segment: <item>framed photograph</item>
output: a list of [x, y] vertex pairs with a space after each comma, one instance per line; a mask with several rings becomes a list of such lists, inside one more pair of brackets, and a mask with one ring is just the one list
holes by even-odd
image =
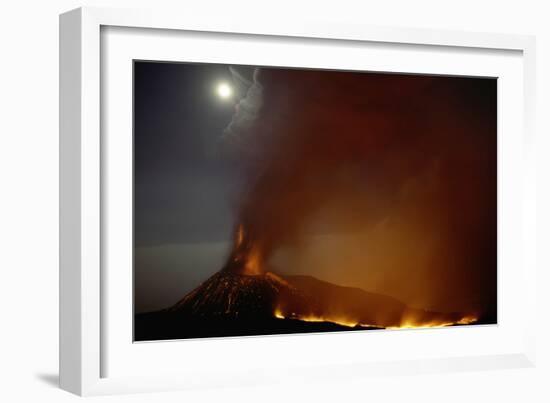
[[311, 21], [299, 24], [258, 21], [209, 22], [198, 18], [138, 11], [83, 8], [60, 16], [60, 387], [78, 394], [88, 395], [292, 381], [295, 376], [317, 379], [376, 373], [399, 374], [534, 366], [534, 193], [532, 147], [534, 80], [534, 39], [528, 36], [349, 26]]

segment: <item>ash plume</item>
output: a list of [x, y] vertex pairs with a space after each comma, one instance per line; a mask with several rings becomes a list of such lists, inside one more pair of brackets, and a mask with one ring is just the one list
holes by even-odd
[[[223, 134], [220, 144], [225, 156], [238, 162], [245, 184], [238, 195], [235, 247], [227, 265], [252, 252], [262, 272], [281, 262], [306, 266], [313, 258], [306, 252], [312, 249], [334, 251], [318, 265], [324, 275], [359, 278], [366, 289], [380, 290], [418, 306], [442, 306], [452, 310], [473, 311], [483, 314], [494, 314], [496, 258], [496, 89], [494, 81], [461, 78], [266, 68], [255, 69], [249, 81], [234, 67], [232, 76], [247, 93], [236, 105], [235, 114]], [[338, 251], [336, 240], [323, 249], [322, 239], [347, 237], [353, 240]]]

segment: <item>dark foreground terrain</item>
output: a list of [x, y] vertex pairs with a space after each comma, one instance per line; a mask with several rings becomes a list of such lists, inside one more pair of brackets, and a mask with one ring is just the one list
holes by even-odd
[[329, 322], [309, 322], [295, 319], [261, 318], [226, 318], [228, 317], [202, 319], [187, 317], [178, 313], [161, 311], [135, 315], [134, 341], [146, 341], [180, 339], [212, 337], [242, 336], [280, 334], [309, 333], [360, 330], [369, 330], [380, 329], [375, 327], [364, 327], [360, 326], [348, 327]]

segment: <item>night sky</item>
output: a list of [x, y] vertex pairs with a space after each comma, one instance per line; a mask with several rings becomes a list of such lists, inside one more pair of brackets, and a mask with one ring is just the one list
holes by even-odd
[[[395, 297], [415, 307], [447, 311], [470, 311], [494, 316], [496, 304], [496, 79], [485, 79], [301, 70], [198, 64], [134, 62], [135, 239], [135, 303], [137, 313], [169, 307], [223, 266], [230, 252], [236, 224], [243, 223], [262, 249], [267, 269], [287, 274], [308, 274], [336, 284], [353, 286]], [[220, 82], [230, 83], [234, 95], [224, 100], [215, 92]]]

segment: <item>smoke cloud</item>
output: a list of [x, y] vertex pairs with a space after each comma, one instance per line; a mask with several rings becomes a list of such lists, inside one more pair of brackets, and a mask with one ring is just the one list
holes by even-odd
[[245, 183], [236, 198], [237, 224], [245, 227], [247, 236], [260, 251], [265, 270], [302, 272], [340, 284], [357, 286], [391, 295], [417, 307], [476, 312], [481, 315], [496, 316], [496, 80], [484, 79], [264, 68], [255, 69], [249, 81], [236, 68], [233, 77], [247, 89], [222, 137], [221, 144], [225, 156], [239, 163]]

